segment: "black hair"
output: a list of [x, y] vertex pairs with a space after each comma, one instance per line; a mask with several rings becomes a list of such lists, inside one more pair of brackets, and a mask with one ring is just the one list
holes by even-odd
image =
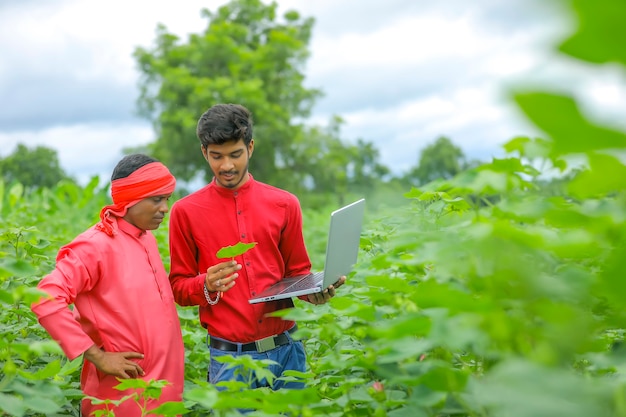
[[216, 104], [207, 110], [200, 118], [197, 125], [196, 134], [204, 148], [212, 144], [220, 145], [230, 141], [235, 142], [242, 140], [247, 147], [253, 138], [253, 124], [251, 112], [243, 106], [238, 104]]
[[142, 154], [132, 154], [124, 156], [118, 163], [115, 167], [112, 173], [111, 177], [111, 181], [118, 179], [127, 177], [138, 169], [150, 163], [155, 162], [159, 162], [158, 160], [152, 157]]

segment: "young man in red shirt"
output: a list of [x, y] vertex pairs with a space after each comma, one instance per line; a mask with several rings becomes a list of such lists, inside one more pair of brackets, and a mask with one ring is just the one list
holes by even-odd
[[[284, 277], [310, 273], [311, 263], [305, 247], [302, 228], [302, 212], [296, 196], [284, 190], [256, 181], [248, 171], [249, 162], [254, 150], [252, 114], [243, 106], [234, 104], [219, 104], [212, 107], [200, 117], [197, 127], [197, 135], [201, 143], [201, 150], [214, 175], [213, 180], [205, 187], [173, 203], [170, 219], [170, 250], [171, 262], [170, 281], [176, 301], [183, 306], [198, 305], [201, 324], [208, 330], [211, 359], [208, 380], [212, 383], [229, 380], [246, 380], [234, 370], [215, 360], [217, 356], [246, 354], [258, 359], [271, 359], [279, 364], [270, 368], [278, 378], [287, 370], [305, 371], [306, 363], [304, 347], [300, 341], [294, 341], [291, 336], [297, 327], [294, 322], [267, 315], [278, 310], [293, 307], [293, 301], [288, 299], [250, 305], [248, 300]], [[231, 246], [239, 242], [248, 243], [257, 242], [256, 246], [233, 261], [222, 262], [215, 254], [223, 247]], [[300, 297], [314, 304], [323, 304], [335, 295], [335, 289], [346, 281], [344, 276], [337, 283], [321, 293]], [[275, 381], [271, 388], [301, 388], [303, 383]], [[267, 381], [254, 380], [251, 387], [268, 386]], [[266, 351], [261, 347], [266, 343], [256, 343], [262, 340], [275, 348]]]

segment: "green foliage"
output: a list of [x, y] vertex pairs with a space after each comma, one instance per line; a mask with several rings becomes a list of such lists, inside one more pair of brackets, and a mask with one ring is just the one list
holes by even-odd
[[626, 51], [623, 46], [622, 40], [626, 38], [626, 27], [623, 22], [626, 14], [626, 4], [620, 0], [604, 0], [594, 3], [583, 0], [568, 0], [578, 19], [578, 26], [576, 31], [560, 45], [560, 50], [576, 58], [598, 64], [611, 62], [626, 65]]
[[120, 400], [100, 399], [93, 397], [85, 396], [94, 404], [99, 405], [104, 404], [105, 409], [94, 412], [95, 417], [104, 417], [115, 416], [115, 413], [111, 410], [109, 406], [118, 406], [123, 403], [129, 401], [134, 401], [140, 406], [141, 416], [155, 415], [171, 417], [186, 413], [187, 410], [181, 402], [166, 402], [153, 409], [149, 408], [149, 400], [160, 398], [163, 388], [169, 384], [169, 381], [157, 380], [146, 381], [139, 379], [117, 379], [121, 382], [115, 388], [121, 391], [131, 391], [132, 393], [124, 396]]
[[14, 183], [7, 189], [0, 179], [0, 320], [2, 330], [0, 337], [0, 411], [14, 416], [31, 415], [78, 415], [77, 404], [82, 396], [78, 382], [81, 360], [69, 361], [63, 357], [60, 348], [48, 336], [39, 325], [29, 306], [41, 296], [35, 288], [40, 277], [53, 269], [56, 253], [60, 246], [94, 223], [102, 206], [110, 202], [105, 189], [99, 189], [97, 177], [83, 188], [73, 182], [61, 181], [53, 188], [26, 189], [19, 183]]
[[[626, 133], [597, 125], [588, 119], [582, 114], [573, 98], [560, 95], [541, 92], [527, 92], [515, 94], [515, 99], [522, 111], [540, 128], [551, 138], [550, 145], [551, 156], [557, 156], [580, 153], [588, 154], [599, 151], [623, 148], [626, 144]], [[593, 142], [588, 140], [594, 138]]]
[[314, 127], [306, 128], [301, 135], [292, 140], [289, 157], [284, 162], [286, 166], [291, 167], [290, 182], [290, 188], [305, 195], [320, 194], [327, 196], [337, 196], [337, 200], [332, 199], [324, 202], [341, 206], [346, 204], [351, 194], [370, 196], [377, 187], [383, 185], [383, 181], [390, 173], [389, 169], [379, 163], [379, 152], [372, 144], [359, 139], [356, 144], [345, 144], [340, 137], [340, 129], [343, 121], [336, 116], [326, 128]]
[[[198, 325], [196, 309], [179, 307], [185, 347], [185, 391], [183, 403], [167, 404], [157, 411], [165, 415], [177, 414], [231, 416], [241, 407], [255, 410], [251, 415], [287, 415], [460, 417], [530, 416], [609, 417], [626, 415], [625, 283], [622, 272], [626, 269], [626, 167], [620, 154], [626, 149], [625, 133], [605, 127], [583, 115], [574, 99], [564, 94], [521, 90], [512, 95], [524, 114], [544, 132], [545, 138], [514, 138], [503, 146], [509, 155], [403, 193], [408, 205], [368, 207], [358, 264], [331, 303], [315, 307], [296, 298], [296, 308], [275, 313], [300, 322], [295, 338], [303, 338], [308, 355], [308, 372], [284, 376], [305, 380], [305, 390], [248, 390], [245, 383], [224, 383], [220, 390], [206, 382], [206, 332]], [[77, 384], [80, 361], [68, 362], [39, 326], [27, 306], [38, 296], [33, 289], [39, 277], [51, 269], [58, 246], [91, 223], [107, 194], [60, 185], [45, 192], [27, 193], [22, 186], [0, 184], [0, 319], [3, 331], [0, 338], [0, 412], [11, 416], [74, 415], [81, 397]], [[574, 0], [583, 28], [563, 47], [570, 55], [624, 63], [620, 42], [608, 42], [596, 47], [610, 33], [623, 33], [624, 14], [615, 13], [599, 24], [605, 10], [616, 10], [616, 1], [600, 0], [592, 7]], [[314, 266], [323, 260], [328, 212], [304, 209], [305, 238]], [[267, 363], [244, 357], [228, 360], [252, 378], [267, 378]], [[559, 179], [559, 188], [546, 191], [542, 176], [555, 168], [569, 174]], [[585, 165], [570, 172], [568, 164], [573, 156], [584, 156]], [[167, 224], [155, 233], [162, 249], [167, 247]], [[63, 220], [69, 211], [77, 221]]]
[[0, 170], [2, 173], [2, 179], [7, 183], [17, 182], [26, 187], [51, 187], [55, 185], [63, 179], [67, 179], [68, 177], [61, 167], [58, 158], [57, 152], [50, 148], [43, 146], [38, 146], [31, 150], [23, 144], [18, 144], [15, 150], [5, 158], [0, 158]]

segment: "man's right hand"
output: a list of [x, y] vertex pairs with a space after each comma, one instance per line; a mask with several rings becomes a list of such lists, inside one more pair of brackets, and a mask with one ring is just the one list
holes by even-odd
[[84, 357], [95, 365], [98, 370], [104, 373], [124, 379], [135, 378], [144, 375], [144, 370], [135, 362], [130, 359], [142, 359], [144, 355], [137, 352], [106, 352], [94, 345], [84, 352]]
[[208, 268], [206, 273], [205, 284], [208, 291], [215, 292], [217, 291], [226, 292], [235, 285], [235, 281], [238, 276], [237, 271], [241, 269], [241, 265], [234, 261], [229, 261], [223, 262]]

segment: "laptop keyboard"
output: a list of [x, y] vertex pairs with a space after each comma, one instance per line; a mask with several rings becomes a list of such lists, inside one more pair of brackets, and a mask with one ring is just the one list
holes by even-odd
[[323, 277], [323, 271], [320, 271], [313, 274], [308, 275], [301, 280], [295, 283], [286, 290], [290, 292], [304, 289], [312, 288], [319, 285], [317, 284], [322, 281]]

